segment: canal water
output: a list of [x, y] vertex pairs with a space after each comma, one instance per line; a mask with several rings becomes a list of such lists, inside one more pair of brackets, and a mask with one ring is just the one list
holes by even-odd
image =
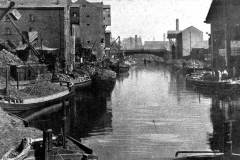
[[[142, 160], [146, 159], [161, 160], [170, 159], [174, 157], [176, 151], [181, 150], [218, 150], [223, 151], [224, 147], [224, 122], [227, 120], [233, 120], [233, 151], [240, 154], [240, 126], [239, 101], [238, 97], [223, 97], [206, 92], [201, 92], [186, 84], [184, 74], [179, 71], [163, 65], [157, 65], [151, 64], [144, 66], [136, 66], [131, 68], [128, 74], [120, 75], [116, 81], [108, 84], [102, 83], [97, 84], [90, 89], [80, 90], [76, 93], [75, 100], [77, 104], [76, 108], [68, 110], [67, 130], [68, 134], [77, 139], [81, 138], [82, 142], [93, 148], [94, 152], [98, 155], [100, 160]], [[53, 109], [42, 115], [32, 117], [30, 125], [41, 129], [52, 128], [57, 134], [62, 126], [62, 110]], [[28, 116], [29, 118], [30, 113], [22, 113], [21, 117]]]

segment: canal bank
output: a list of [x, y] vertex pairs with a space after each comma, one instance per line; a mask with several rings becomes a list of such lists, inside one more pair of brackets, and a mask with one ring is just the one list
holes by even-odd
[[[230, 119], [234, 120], [233, 125], [233, 149], [234, 153], [240, 152], [239, 147], [240, 141], [238, 134], [240, 129], [239, 108], [239, 97], [230, 97], [225, 99], [216, 95], [196, 91], [185, 84], [185, 76], [180, 72], [176, 72], [171, 66], [159, 65], [150, 63], [145, 65], [137, 65], [131, 68], [128, 74], [118, 75], [115, 83], [109, 83], [107, 86], [97, 85], [84, 89], [78, 90], [75, 95], [76, 107], [67, 109], [66, 130], [68, 134], [94, 150], [99, 159], [110, 159], [114, 160], [133, 159], [156, 159], [161, 160], [172, 159], [178, 150], [203, 150], [205, 151], [216, 150], [224, 151], [224, 121]], [[54, 133], [59, 133], [63, 124], [64, 109], [50, 109], [42, 115], [34, 116], [39, 111], [35, 110], [27, 113], [18, 114], [21, 117], [32, 115], [28, 125], [41, 130], [52, 128]]]
[[39, 130], [35, 128], [27, 127], [27, 129], [23, 123], [23, 121], [13, 116], [9, 115], [4, 111], [0, 108], [0, 118], [1, 116], [0, 123], [0, 131], [1, 129], [0, 135], [1, 139], [0, 140], [0, 158], [5, 153], [11, 148], [14, 146], [15, 146], [21, 142], [22, 138], [26, 137], [33, 138], [37, 138], [42, 137], [42, 132]]

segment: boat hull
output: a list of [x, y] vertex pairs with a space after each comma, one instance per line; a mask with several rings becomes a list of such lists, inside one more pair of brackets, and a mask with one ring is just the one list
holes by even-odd
[[117, 73], [123, 73], [128, 72], [130, 67], [128, 66], [119, 66], [113, 65], [109, 67], [111, 68], [111, 69]]
[[200, 80], [192, 78], [190, 75], [187, 75], [186, 78], [187, 83], [191, 83], [190, 84], [200, 88], [205, 88], [209, 89], [220, 90], [224, 91], [226, 90], [233, 91], [240, 90], [240, 85], [239, 83], [235, 83], [235, 84], [225, 81], [216, 81], [204, 80]]
[[62, 101], [70, 97], [72, 93], [72, 92], [69, 91], [68, 90], [61, 92], [60, 92], [53, 95], [37, 98], [35, 98], [27, 99], [23, 100], [23, 103], [16, 103], [4, 101], [0, 101], [0, 107], [7, 111], [11, 113], [18, 113], [33, 109], [38, 108], [50, 106], [55, 104], [59, 104], [63, 102]]

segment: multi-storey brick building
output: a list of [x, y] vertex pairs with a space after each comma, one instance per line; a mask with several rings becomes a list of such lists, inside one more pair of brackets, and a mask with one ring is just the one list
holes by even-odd
[[[21, 15], [21, 18], [15, 22], [18, 27], [21, 31], [37, 31], [42, 42], [45, 46], [54, 48], [58, 48], [60, 52], [63, 52], [64, 46], [64, 3], [53, 1], [46, 0], [44, 1], [25, 1], [17, 1], [14, 8], [18, 10]], [[22, 39], [8, 18], [4, 17], [2, 21], [0, 21], [0, 38], [4, 40], [8, 40], [18, 46]], [[5, 1], [1, 1], [0, 10], [0, 15], [4, 12], [9, 5]]]
[[[109, 23], [109, 19], [106, 25], [105, 23], [103, 17], [103, 3], [90, 3], [85, 0], [79, 0], [74, 3], [67, 0], [28, 0], [29, 1], [21, 0], [17, 0], [15, 6], [15, 8], [21, 13], [21, 18], [17, 21], [15, 21], [16, 25], [20, 28], [21, 31], [37, 31], [40, 38], [39, 39], [43, 45], [52, 48], [58, 48], [58, 53], [59, 51], [61, 57], [66, 59], [66, 55], [64, 55], [66, 46], [65, 40], [66, 34], [64, 33], [66, 25], [66, 13], [67, 1], [70, 3], [70, 11], [69, 15], [68, 15], [70, 19], [69, 28], [71, 39], [69, 45], [71, 45], [73, 49], [68, 52], [78, 53], [80, 47], [88, 48], [92, 49], [98, 57], [101, 57], [104, 52], [105, 32], [105, 28]], [[18, 46], [22, 39], [21, 38], [14, 27], [8, 20], [4, 18], [0, 23], [0, 39], [7, 40], [11, 41], [16, 46]], [[0, 15], [4, 12], [8, 6], [8, 0], [0, 0]], [[110, 16], [108, 12], [108, 19]]]
[[[76, 10], [71, 13], [74, 14], [73, 12], [76, 12], [76, 14], [79, 14], [80, 19], [78, 25], [75, 30], [76, 34], [76, 45], [85, 48], [89, 48], [93, 50], [93, 52], [98, 56], [96, 57], [100, 57], [102, 56], [104, 51], [105, 35], [105, 31], [103, 15], [103, 3], [91, 3], [85, 0], [79, 0], [74, 2], [71, 6]], [[78, 8], [79, 11], [77, 11]], [[77, 53], [79, 52], [78, 50]]]

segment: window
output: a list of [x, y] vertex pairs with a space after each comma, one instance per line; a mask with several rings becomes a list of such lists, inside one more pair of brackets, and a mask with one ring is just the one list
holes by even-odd
[[29, 22], [34, 22], [35, 20], [33, 15], [31, 13], [29, 16]]
[[85, 24], [88, 26], [90, 26], [90, 24]]
[[6, 27], [5, 30], [5, 34], [7, 35], [11, 35], [11, 31], [9, 27]]
[[86, 15], [87, 18], [91, 17], [89, 16], [91, 15]]
[[109, 13], [108, 15], [109, 19], [111, 17]]
[[82, 7], [86, 7], [86, 4], [83, 4]]

